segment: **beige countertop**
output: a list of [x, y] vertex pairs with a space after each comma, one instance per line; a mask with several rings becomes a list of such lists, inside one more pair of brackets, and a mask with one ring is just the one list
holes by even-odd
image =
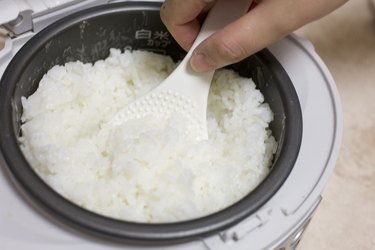
[[297, 31], [297, 34], [305, 37], [313, 43], [318, 53], [326, 63], [336, 81], [342, 100], [344, 127], [343, 143], [336, 168], [323, 194], [323, 200], [307, 230], [298, 249], [307, 250], [313, 249], [326, 250], [370, 250], [375, 249], [375, 0], [352, 0], [335, 12], [320, 20], [308, 25]]
[[299, 30], [297, 34], [305, 37], [313, 43], [318, 53], [325, 62], [332, 73], [338, 87], [342, 102], [344, 125], [344, 130], [342, 146], [338, 161], [333, 175], [330, 179], [323, 194], [323, 200], [314, 217], [298, 249], [306, 250], [315, 249], [365, 250], [375, 249], [375, 0], [352, 0], [338, 10], [326, 17]]

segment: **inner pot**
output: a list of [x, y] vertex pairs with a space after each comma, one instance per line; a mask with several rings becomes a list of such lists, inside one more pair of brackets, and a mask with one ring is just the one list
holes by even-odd
[[89, 233], [114, 240], [119, 240], [134, 244], [152, 245], [159, 244], [169, 244], [198, 239], [225, 230], [254, 213], [276, 193], [288, 176], [293, 167], [299, 152], [302, 134], [302, 116], [298, 98], [292, 83], [284, 69], [268, 50], [264, 50], [230, 67], [244, 76], [252, 78], [265, 97], [274, 113], [274, 121], [269, 125], [278, 144], [278, 149], [274, 157], [270, 173], [258, 187], [238, 202], [223, 210], [201, 218], [182, 222], [154, 224], [129, 222], [113, 219], [93, 213], [74, 204], [62, 197], [46, 184], [32, 169], [23, 155], [17, 140], [20, 130], [22, 109], [21, 97], [30, 95], [37, 89], [39, 81], [46, 72], [55, 65], [78, 60], [85, 62], [93, 62], [108, 56], [110, 48], [129, 49], [141, 49], [169, 55], [176, 61], [184, 57], [185, 53], [172, 38], [162, 23], [159, 16], [160, 3], [152, 2], [124, 2], [104, 5], [81, 11], [56, 22], [37, 34], [23, 46], [8, 66], [1, 80], [0, 91], [0, 148], [4, 163], [16, 182], [34, 202], [51, 214], [69, 225]]

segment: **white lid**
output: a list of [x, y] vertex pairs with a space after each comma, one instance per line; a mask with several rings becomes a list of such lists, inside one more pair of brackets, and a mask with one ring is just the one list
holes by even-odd
[[0, 16], [0, 24], [8, 23], [9, 22], [14, 20], [18, 17], [19, 11], [19, 10], [15, 2], [10, 0], [0, 0], [0, 5], [2, 10]]

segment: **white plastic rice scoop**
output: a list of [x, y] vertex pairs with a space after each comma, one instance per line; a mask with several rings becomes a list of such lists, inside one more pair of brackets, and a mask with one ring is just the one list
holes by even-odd
[[234, 1], [226, 0], [218, 0], [210, 11], [206, 18], [198, 36], [187, 55], [175, 70], [157, 87], [145, 95], [139, 98], [127, 106], [113, 117], [109, 124], [116, 127], [128, 121], [151, 115], [158, 117], [168, 117], [173, 114], [177, 114], [185, 119], [187, 129], [192, 131], [198, 140], [208, 139], [206, 115], [208, 94], [214, 70], [203, 73], [197, 73], [193, 71], [190, 65], [189, 60], [193, 51], [196, 46], [216, 31], [220, 29], [241, 16], [247, 12], [252, 1], [250, 0], [238, 0]]

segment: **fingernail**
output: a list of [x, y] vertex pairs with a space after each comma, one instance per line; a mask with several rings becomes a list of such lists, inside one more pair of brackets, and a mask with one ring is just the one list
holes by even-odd
[[199, 72], [203, 72], [211, 70], [215, 68], [211, 63], [209, 63], [207, 56], [203, 53], [194, 53], [191, 58], [190, 63], [194, 71]]

